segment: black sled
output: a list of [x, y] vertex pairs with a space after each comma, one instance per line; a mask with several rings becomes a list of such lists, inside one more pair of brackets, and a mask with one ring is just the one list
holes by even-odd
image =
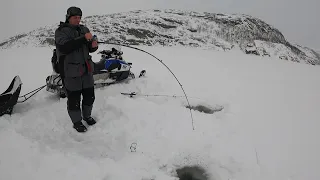
[[11, 116], [14, 107], [17, 103], [21, 90], [22, 83], [20, 78], [19, 76], [15, 76], [11, 82], [7, 90], [0, 95], [0, 116], [1, 116], [5, 114], [10, 114]]

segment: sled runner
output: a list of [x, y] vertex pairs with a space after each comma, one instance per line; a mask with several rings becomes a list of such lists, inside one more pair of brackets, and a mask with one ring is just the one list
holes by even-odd
[[20, 78], [19, 76], [15, 76], [11, 82], [7, 90], [0, 95], [0, 116], [4, 115], [5, 114], [9, 114], [11, 115], [14, 105], [16, 105], [20, 95], [22, 83]]

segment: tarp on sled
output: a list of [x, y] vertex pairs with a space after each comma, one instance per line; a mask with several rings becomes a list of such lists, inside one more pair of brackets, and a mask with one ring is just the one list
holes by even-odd
[[19, 76], [15, 76], [12, 81], [10, 85], [7, 90], [0, 95], [0, 116], [1, 116], [5, 114], [9, 114], [11, 115], [14, 105], [16, 105], [21, 91], [22, 82]]

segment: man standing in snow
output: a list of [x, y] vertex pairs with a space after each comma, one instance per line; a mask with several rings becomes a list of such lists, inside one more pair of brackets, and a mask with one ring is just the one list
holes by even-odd
[[[86, 26], [80, 24], [82, 13], [81, 9], [77, 7], [71, 7], [67, 9], [66, 22], [61, 22], [58, 28], [55, 32], [55, 40], [61, 78], [67, 94], [67, 111], [73, 123], [73, 127], [79, 132], [86, 132], [87, 128], [83, 125], [82, 120], [86, 121], [88, 125], [94, 125], [96, 122], [91, 116], [92, 109], [95, 98], [93, 74], [94, 64], [89, 53], [95, 52], [98, 48], [97, 40], [92, 38], [93, 37], [89, 30]], [[83, 97], [82, 104], [80, 107], [81, 99], [81, 94]]]

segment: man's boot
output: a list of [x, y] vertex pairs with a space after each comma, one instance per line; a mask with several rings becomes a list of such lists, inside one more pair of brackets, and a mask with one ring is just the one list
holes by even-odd
[[79, 122], [74, 123], [73, 128], [77, 130], [79, 132], [86, 132], [87, 130], [87, 129], [80, 120]]
[[87, 129], [83, 124], [81, 121], [82, 119], [81, 115], [81, 111], [76, 111], [68, 110], [68, 113], [73, 123], [73, 128], [77, 130], [79, 132], [86, 132], [87, 130]]
[[84, 105], [83, 103], [82, 108], [83, 120], [87, 122], [88, 125], [93, 125], [97, 122], [91, 117], [92, 107], [93, 106]]

